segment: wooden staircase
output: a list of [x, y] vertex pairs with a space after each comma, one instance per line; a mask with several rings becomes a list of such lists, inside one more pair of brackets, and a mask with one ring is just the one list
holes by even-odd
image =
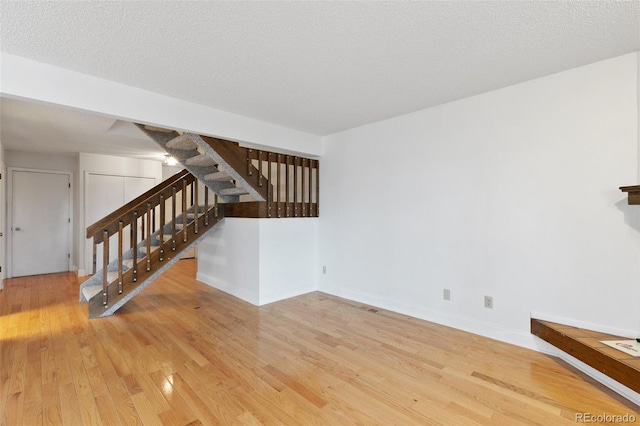
[[[82, 284], [80, 290], [80, 301], [89, 304], [89, 318], [104, 317], [112, 314], [179, 259], [181, 254], [196, 244], [199, 239], [222, 226], [225, 217], [279, 218], [294, 217], [317, 217], [319, 213], [319, 161], [308, 158], [245, 148], [236, 143], [215, 138], [144, 125], [136, 125], [184, 166], [184, 170], [87, 228], [87, 238], [93, 239], [93, 276]], [[97, 272], [97, 264], [100, 259], [103, 268]]]

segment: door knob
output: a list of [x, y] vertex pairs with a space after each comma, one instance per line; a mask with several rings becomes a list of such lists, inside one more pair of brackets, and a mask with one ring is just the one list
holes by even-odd
[[15, 231], [19, 231], [22, 229], [20, 227], [16, 227], [15, 230]]

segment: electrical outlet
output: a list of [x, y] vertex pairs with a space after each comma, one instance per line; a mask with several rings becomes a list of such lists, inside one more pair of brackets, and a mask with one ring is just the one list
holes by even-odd
[[450, 289], [444, 289], [443, 292], [443, 296], [444, 300], [451, 300], [451, 293]]
[[492, 309], [493, 307], [493, 298], [490, 296], [484, 296], [484, 307], [487, 308]]
[[322, 269], [323, 274], [326, 274], [327, 272], [327, 267], [325, 266], [323, 266]]

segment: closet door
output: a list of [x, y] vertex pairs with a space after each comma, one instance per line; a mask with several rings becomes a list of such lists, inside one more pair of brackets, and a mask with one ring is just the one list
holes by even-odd
[[[121, 176], [100, 174], [88, 173], [85, 182], [85, 222], [87, 227], [106, 216], [155, 186], [155, 178]], [[87, 240], [85, 247], [85, 270], [91, 274], [93, 267], [93, 244], [91, 240]], [[117, 245], [117, 235], [110, 237], [109, 251], [110, 259], [116, 259], [118, 250]], [[102, 245], [100, 244], [96, 249], [97, 270], [102, 269]], [[127, 250], [130, 246], [130, 232], [125, 232], [123, 236], [123, 247]], [[138, 235], [141, 236], [141, 219], [138, 224]]]
[[[124, 195], [124, 177], [111, 175], [93, 174], [89, 173], [86, 177], [85, 182], [85, 229], [96, 222], [123, 205]], [[93, 243], [90, 238], [85, 245], [85, 270], [91, 275], [93, 268]], [[117, 257], [117, 239], [115, 236], [110, 238], [110, 247], [109, 253], [111, 258]], [[97, 260], [97, 270], [102, 269], [102, 243], [97, 248], [96, 258]]]
[[127, 203], [155, 186], [155, 178], [135, 177], [124, 177], [124, 190], [123, 195], [124, 197], [123, 204]]

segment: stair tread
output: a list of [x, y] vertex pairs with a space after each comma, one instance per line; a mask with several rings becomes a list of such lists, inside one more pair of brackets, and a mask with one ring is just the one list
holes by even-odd
[[194, 150], [199, 146], [186, 134], [182, 134], [166, 143], [166, 147], [173, 149], [183, 150], [187, 151], [190, 150]]
[[[150, 248], [151, 248], [151, 252], [153, 252], [158, 249], [159, 249], [159, 246], [157, 245], [151, 245]], [[146, 246], [143, 246], [139, 248], [139, 251], [145, 254], [147, 253], [146, 250]]]
[[229, 188], [220, 190], [220, 194], [223, 195], [241, 195], [248, 194], [248, 192], [243, 188], [236, 187], [234, 188]]
[[82, 291], [86, 299], [88, 300], [95, 296], [95, 295], [100, 293], [102, 289], [102, 285], [90, 285], [82, 288]]
[[201, 154], [190, 158], [186, 160], [185, 164], [188, 165], [205, 167], [208, 166], [215, 166], [217, 163], [210, 157], [206, 154]]
[[233, 179], [234, 178], [225, 171], [219, 171], [217, 172], [205, 175], [204, 178], [205, 181], [213, 181], [218, 182], [229, 181]]

